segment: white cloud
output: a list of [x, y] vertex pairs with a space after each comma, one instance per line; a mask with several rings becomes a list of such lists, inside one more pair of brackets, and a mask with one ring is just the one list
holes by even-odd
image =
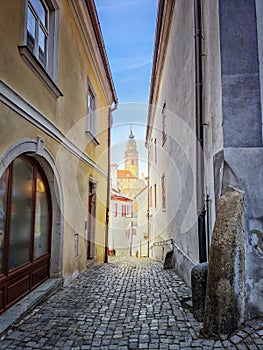
[[130, 59], [123, 59], [122, 62], [123, 60], [122, 64], [115, 64], [115, 62], [111, 62], [113, 63], [112, 66], [115, 67], [116, 65], [116, 68], [112, 68], [113, 73], [117, 73], [126, 71], [131, 70], [137, 69], [148, 65], [151, 65], [151, 59], [147, 59], [146, 61], [134, 63], [133, 64], [129, 64]]

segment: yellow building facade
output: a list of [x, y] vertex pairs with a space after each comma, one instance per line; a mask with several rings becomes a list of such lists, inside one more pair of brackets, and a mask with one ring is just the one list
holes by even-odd
[[107, 199], [108, 155], [108, 134], [110, 125], [112, 105], [117, 104], [117, 98], [113, 83], [96, 11], [93, 0], [84, 1], [80, 0], [2, 0], [0, 7], [0, 155], [0, 313], [48, 278], [63, 277], [66, 283], [70, 282], [78, 273], [86, 268], [88, 261], [103, 262], [105, 247], [105, 226]]

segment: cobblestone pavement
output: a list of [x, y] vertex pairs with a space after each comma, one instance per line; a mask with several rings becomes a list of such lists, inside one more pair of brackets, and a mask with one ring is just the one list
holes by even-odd
[[14, 325], [10, 330], [0, 336], [0, 349], [102, 349], [186, 349], [263, 349], [263, 318], [252, 322], [228, 339], [217, 341], [199, 338], [200, 324], [193, 319], [188, 303], [191, 291], [172, 270], [163, 270], [161, 264], [147, 259], [134, 259], [129, 261], [115, 261], [109, 264], [95, 266], [82, 274], [70, 285], [62, 290], [38, 307], [18, 324]]

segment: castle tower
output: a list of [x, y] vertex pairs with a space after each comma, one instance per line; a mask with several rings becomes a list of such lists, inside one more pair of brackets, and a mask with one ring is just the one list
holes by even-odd
[[134, 136], [132, 132], [132, 128], [130, 128], [129, 140], [128, 140], [125, 153], [125, 170], [129, 170], [132, 174], [138, 178], [139, 174], [138, 159], [138, 153], [135, 138], [134, 140]]

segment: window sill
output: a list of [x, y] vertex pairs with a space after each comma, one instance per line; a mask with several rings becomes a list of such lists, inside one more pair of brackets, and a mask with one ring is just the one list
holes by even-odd
[[22, 58], [33, 72], [34, 72], [41, 82], [46, 86], [53, 96], [57, 98], [63, 96], [62, 92], [61, 92], [57, 86], [53, 81], [46, 71], [38, 61], [36, 58], [28, 48], [26, 45], [22, 45], [24, 46], [18, 46], [19, 52]]
[[96, 146], [100, 145], [99, 144], [98, 140], [96, 138], [91, 131], [86, 131], [86, 134], [91, 140], [94, 144]]

